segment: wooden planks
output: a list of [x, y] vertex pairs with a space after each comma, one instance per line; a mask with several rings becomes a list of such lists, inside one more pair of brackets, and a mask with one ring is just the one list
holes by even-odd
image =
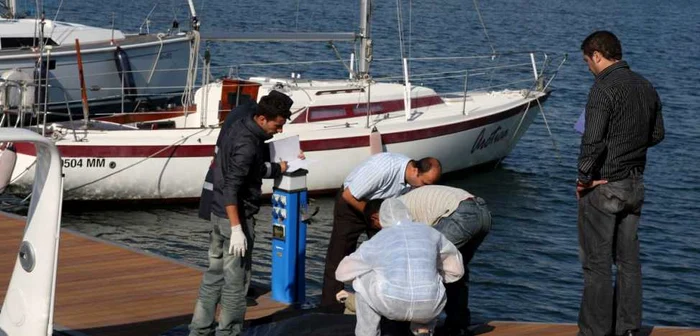
[[[133, 250], [62, 229], [60, 242], [54, 322], [62, 328], [88, 335], [156, 335], [180, 325], [189, 323], [202, 274], [201, 270], [164, 258]], [[0, 299], [4, 299], [25, 225], [23, 220], [0, 214]], [[258, 306], [248, 308], [246, 319], [254, 319], [266, 316], [287, 308], [286, 305], [272, 301], [267, 294], [258, 298]]]
[[[574, 324], [549, 324], [539, 323], [513, 322], [495, 321], [481, 326], [474, 330], [477, 335], [496, 336], [516, 335], [521, 336], [575, 336], [578, 331], [578, 327]], [[638, 336], [700, 336], [700, 330], [688, 328], [658, 327], [651, 327], [645, 326]]]

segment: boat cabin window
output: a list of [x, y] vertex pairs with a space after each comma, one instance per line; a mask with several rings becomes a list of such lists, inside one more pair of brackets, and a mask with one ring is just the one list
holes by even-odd
[[[0, 50], [5, 49], [16, 49], [29, 48], [33, 47], [38, 39], [31, 37], [2, 37], [0, 40]], [[50, 38], [45, 38], [45, 45], [57, 46], [58, 44]]]
[[235, 107], [240, 105], [244, 105], [254, 99], [248, 94], [236, 92], [229, 92], [227, 93], [228, 95], [227, 100], [231, 106], [231, 109], [235, 108]]
[[[363, 105], [357, 106], [353, 108], [353, 114], [357, 116], [358, 115], [366, 115], [367, 113], [367, 105], [365, 104]], [[371, 114], [377, 114], [382, 113], [383, 109], [380, 103], [375, 103], [370, 105], [370, 108]]]
[[341, 107], [328, 107], [326, 108], [323, 107], [319, 108], [310, 108], [310, 115], [309, 120], [313, 121], [331, 119], [344, 117], [346, 116], [346, 112], [345, 108]]

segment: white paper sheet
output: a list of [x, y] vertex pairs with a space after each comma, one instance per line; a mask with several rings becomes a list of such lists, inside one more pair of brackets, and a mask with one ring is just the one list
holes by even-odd
[[299, 137], [300, 136], [296, 135], [282, 139], [273, 141], [269, 143], [270, 153], [270, 157], [273, 162], [277, 162], [286, 161], [290, 162], [295, 160], [299, 160], [298, 157], [301, 151], [300, 146]]
[[290, 173], [302, 169], [308, 170], [309, 165], [314, 163], [316, 161], [307, 159], [303, 160], [298, 157], [301, 152], [299, 138], [298, 134], [290, 137], [270, 142], [269, 144], [271, 160], [275, 162], [287, 161], [288, 167], [286, 172]]
[[300, 159], [296, 159], [288, 162], [288, 167], [287, 172], [289, 172], [290, 173], [300, 169], [304, 169], [309, 170], [309, 165], [310, 165], [316, 162], [316, 160], [304, 159], [305, 160]]

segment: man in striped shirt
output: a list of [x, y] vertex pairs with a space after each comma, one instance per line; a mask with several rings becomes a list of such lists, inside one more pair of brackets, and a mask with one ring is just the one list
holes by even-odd
[[336, 294], [344, 288], [344, 284], [335, 278], [335, 272], [342, 259], [356, 250], [359, 236], [364, 232], [370, 237], [378, 231], [379, 227], [371, 227], [365, 220], [363, 212], [368, 200], [397, 197], [411, 188], [435, 183], [441, 175], [441, 164], [437, 159], [429, 157], [416, 161], [400, 154], [392, 153], [380, 153], [372, 156], [352, 171], [337, 194], [334, 210], [333, 227], [326, 255], [321, 305], [329, 310], [341, 312], [343, 307], [336, 302]]
[[[397, 198], [406, 205], [414, 222], [425, 223], [432, 226], [456, 246], [462, 255], [464, 274], [458, 281], [446, 284], [447, 303], [445, 307], [447, 318], [445, 325], [448, 335], [468, 335], [471, 318], [468, 306], [469, 284], [469, 271], [468, 264], [472, 259], [477, 249], [490, 231], [492, 221], [491, 214], [484, 200], [471, 194], [463, 189], [440, 185], [431, 185], [415, 189]], [[366, 219], [375, 225], [379, 225], [379, 219], [378, 212], [382, 203], [382, 199], [370, 201], [365, 210]]]
[[[650, 82], [630, 69], [627, 63], [623, 61], [620, 42], [614, 34], [606, 31], [598, 31], [588, 36], [581, 45], [584, 60], [595, 77], [595, 82], [590, 91], [585, 113], [585, 123], [578, 163], [578, 177], [576, 190], [579, 208], [578, 225], [580, 249], [584, 278], [584, 288], [579, 316], [579, 335], [593, 336], [604, 335], [635, 335], [641, 327], [642, 303], [641, 270], [637, 232], [644, 196], [643, 174], [645, 169], [647, 149], [661, 142], [665, 136], [659, 96]], [[612, 263], [617, 265], [616, 289], [612, 284]]]

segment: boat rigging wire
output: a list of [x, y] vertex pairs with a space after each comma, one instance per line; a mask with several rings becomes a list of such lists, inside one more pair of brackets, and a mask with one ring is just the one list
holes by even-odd
[[478, 0], [473, 0], [474, 6], [483, 29], [485, 35], [493, 54], [495, 55], [497, 53], [490, 38], [488, 34], [487, 29], [480, 11], [478, 3]]

